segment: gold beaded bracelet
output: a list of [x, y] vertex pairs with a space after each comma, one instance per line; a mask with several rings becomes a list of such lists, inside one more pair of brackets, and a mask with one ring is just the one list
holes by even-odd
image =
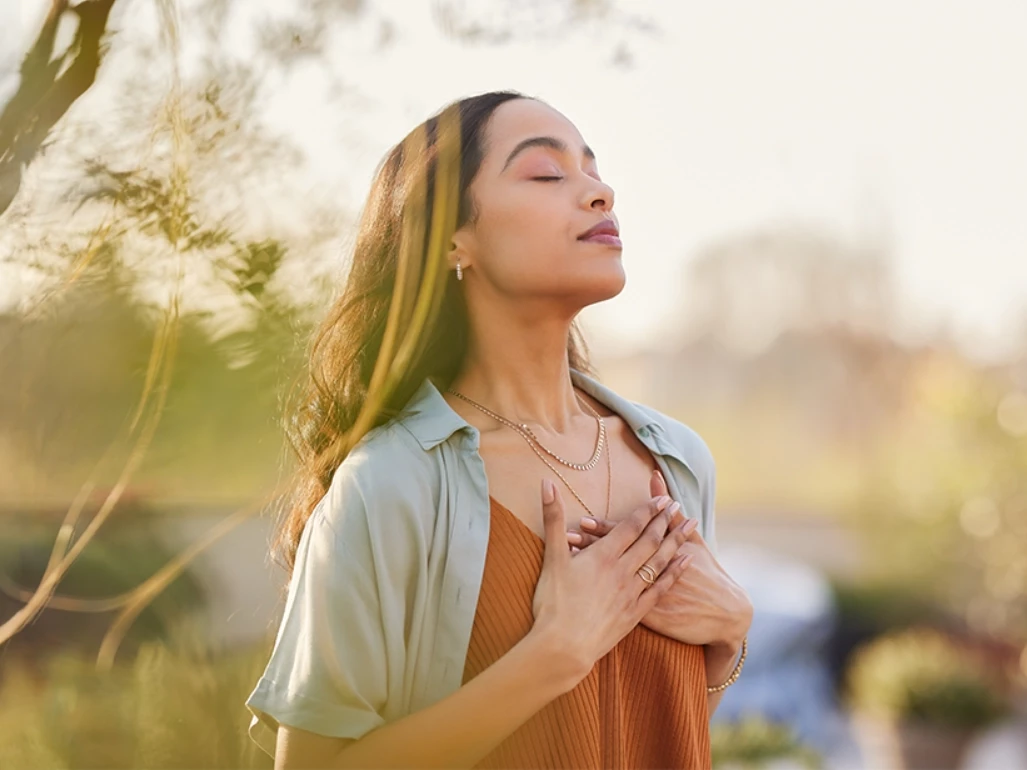
[[707, 693], [711, 694], [722, 691], [735, 682], [739, 678], [747, 652], [747, 636], [742, 640], [741, 650], [741, 654], [736, 666], [727, 680], [723, 683], [717, 686], [707, 686]]

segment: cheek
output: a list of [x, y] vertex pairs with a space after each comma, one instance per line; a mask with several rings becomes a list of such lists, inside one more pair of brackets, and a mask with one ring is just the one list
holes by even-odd
[[490, 229], [491, 233], [490, 245], [496, 254], [517, 254], [521, 260], [537, 257], [541, 260], [552, 258], [567, 250], [569, 228], [563, 206], [552, 196], [537, 194], [504, 201], [505, 205], [496, 208]]

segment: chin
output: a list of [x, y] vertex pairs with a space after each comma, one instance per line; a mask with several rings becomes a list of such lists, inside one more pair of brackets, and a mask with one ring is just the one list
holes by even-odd
[[610, 299], [619, 295], [626, 285], [626, 276], [619, 257], [614, 261], [608, 261], [601, 269], [597, 269], [596, 264], [591, 264], [588, 275], [583, 279], [583, 291], [588, 297], [587, 304], [592, 304]]

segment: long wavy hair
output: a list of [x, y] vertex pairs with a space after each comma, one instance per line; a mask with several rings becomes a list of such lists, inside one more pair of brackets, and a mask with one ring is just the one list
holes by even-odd
[[[285, 430], [288, 442], [300, 461], [281, 504], [278, 526], [272, 546], [273, 556], [291, 575], [300, 536], [312, 512], [329, 487], [334, 473], [354, 445], [370, 430], [402, 415], [408, 400], [427, 377], [441, 390], [449, 386], [461, 369], [468, 349], [469, 323], [464, 295], [445, 259], [454, 230], [478, 217], [469, 189], [483, 161], [485, 134], [490, 118], [500, 104], [527, 96], [511, 91], [490, 92], [455, 101], [415, 128], [387, 154], [377, 169], [359, 225], [350, 269], [343, 289], [310, 339], [308, 367], [286, 406]], [[568, 336], [567, 354], [570, 367], [594, 375], [584, 339], [575, 321]]]

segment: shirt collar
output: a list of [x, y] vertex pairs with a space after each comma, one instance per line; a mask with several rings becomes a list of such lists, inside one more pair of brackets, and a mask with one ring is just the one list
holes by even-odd
[[[435, 384], [429, 378], [425, 379], [411, 398], [406, 408], [407, 414], [400, 419], [425, 450], [429, 450], [461, 430], [473, 437], [476, 448], [478, 431], [451, 407]], [[571, 367], [570, 374], [574, 384], [619, 415], [650, 450], [663, 454], [670, 454], [683, 460], [664, 439], [661, 423], [638, 406], [585, 373]]]

